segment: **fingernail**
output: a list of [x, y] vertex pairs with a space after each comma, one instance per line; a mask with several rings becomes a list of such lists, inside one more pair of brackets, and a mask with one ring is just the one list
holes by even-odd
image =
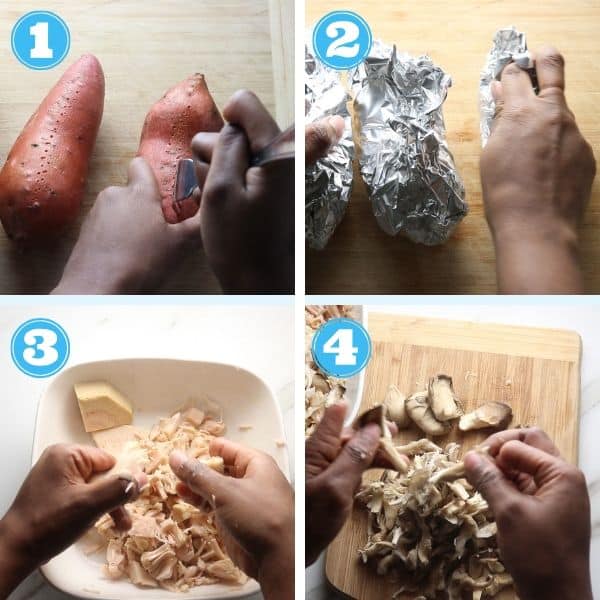
[[142, 472], [134, 474], [134, 477], [140, 490], [148, 483], [148, 479], [146, 474]]
[[337, 141], [343, 134], [345, 126], [345, 122], [343, 118], [339, 115], [329, 116], [328, 123], [335, 133], [336, 139]]
[[374, 423], [370, 423], [360, 429], [360, 433], [365, 437], [369, 439], [378, 439], [381, 435], [381, 428], [378, 424]]
[[464, 459], [465, 468], [473, 470], [478, 468], [482, 466], [483, 461], [482, 457], [478, 452], [470, 451], [465, 454]]
[[138, 484], [136, 479], [131, 475], [127, 474], [123, 474], [118, 476], [124, 489], [124, 493], [127, 498], [133, 500], [138, 496], [140, 487]]
[[177, 473], [180, 472], [183, 466], [188, 460], [187, 455], [181, 451], [177, 450], [170, 453], [169, 459], [169, 463], [173, 471]]

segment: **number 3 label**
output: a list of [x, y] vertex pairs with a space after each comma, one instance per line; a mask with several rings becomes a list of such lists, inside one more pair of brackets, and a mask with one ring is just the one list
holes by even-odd
[[314, 28], [312, 41], [316, 56], [326, 65], [337, 70], [345, 70], [356, 66], [362, 62], [369, 52], [372, 44], [372, 34], [369, 26], [361, 16], [353, 12], [347, 11], [334, 11], [324, 16]]
[[63, 368], [69, 357], [70, 347], [68, 336], [62, 327], [57, 323], [48, 319], [33, 319], [24, 323], [15, 331], [11, 343], [11, 352], [14, 363], [20, 370], [30, 376], [39, 378], [47, 377], [56, 373]]
[[369, 334], [361, 324], [351, 319], [346, 318], [330, 319], [318, 329], [312, 340], [312, 352], [314, 360], [322, 371], [327, 374], [336, 377], [345, 378], [355, 375], [365, 368], [371, 356], [371, 343]]

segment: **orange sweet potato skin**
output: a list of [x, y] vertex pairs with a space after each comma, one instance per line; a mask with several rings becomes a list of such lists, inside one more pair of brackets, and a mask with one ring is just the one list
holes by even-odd
[[224, 122], [206, 84], [204, 76], [200, 74], [194, 74], [173, 87], [151, 108], [146, 117], [141, 135], [138, 156], [142, 156], [150, 165], [156, 177], [160, 189], [162, 209], [166, 222], [177, 223], [194, 215], [198, 209], [194, 202], [187, 201], [182, 204], [179, 214], [173, 209], [177, 164], [180, 158], [192, 158], [191, 141], [194, 135], [199, 132], [218, 132], [223, 126]]
[[69, 67], [29, 120], [14, 144], [0, 173], [0, 218], [7, 235], [19, 243], [31, 245], [56, 237], [77, 218], [84, 194], [89, 162], [95, 143], [103, 112], [105, 84], [103, 70], [95, 56], [87, 54]]

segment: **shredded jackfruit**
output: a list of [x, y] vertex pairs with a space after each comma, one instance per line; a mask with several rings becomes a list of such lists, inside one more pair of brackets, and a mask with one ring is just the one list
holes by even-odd
[[342, 399], [346, 391], [345, 381], [324, 374], [313, 360], [311, 348], [312, 338], [316, 330], [329, 319], [343, 317], [351, 317], [355, 307], [345, 305], [307, 305], [305, 309], [305, 436], [310, 437], [323, 416], [325, 408]]
[[214, 511], [208, 503], [198, 507], [185, 502], [176, 493], [177, 480], [168, 463], [170, 452], [180, 450], [192, 458], [199, 459], [215, 470], [225, 471], [221, 457], [210, 457], [209, 444], [214, 437], [223, 435], [225, 427], [221, 421], [206, 414], [197, 408], [190, 408], [161, 420], [150, 431], [136, 430], [134, 439], [125, 444], [124, 453], [135, 456], [135, 463], [147, 475], [148, 483], [135, 501], [125, 505], [132, 519], [132, 528], [125, 532], [117, 530], [113, 520], [108, 514], [101, 517], [94, 526], [106, 544], [106, 562], [103, 568], [106, 576], [112, 579], [124, 578], [141, 587], [161, 587], [167, 590], [185, 592], [196, 586], [215, 583], [241, 585], [247, 581], [246, 575], [236, 567], [228, 556], [216, 528]]

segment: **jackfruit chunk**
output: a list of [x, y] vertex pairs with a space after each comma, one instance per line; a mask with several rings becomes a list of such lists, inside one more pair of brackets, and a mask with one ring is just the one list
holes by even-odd
[[74, 384], [74, 389], [78, 402], [86, 432], [90, 432], [107, 429], [122, 425], [132, 424], [133, 414], [131, 404], [122, 394], [111, 385], [102, 381], [82, 383]]

